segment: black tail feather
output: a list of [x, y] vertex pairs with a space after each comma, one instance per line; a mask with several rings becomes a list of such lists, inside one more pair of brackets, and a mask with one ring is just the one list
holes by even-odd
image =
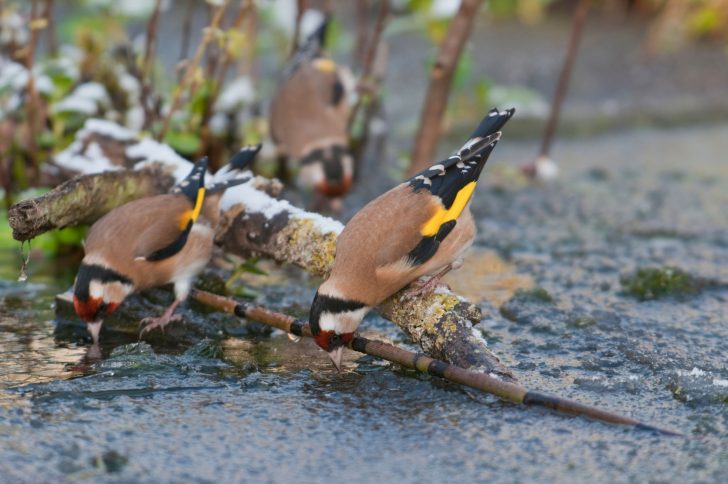
[[508, 109], [503, 111], [500, 111], [496, 108], [491, 109], [471, 135], [470, 138], [483, 137], [493, 134], [502, 129], [515, 112], [515, 108]]
[[229, 171], [238, 170], [243, 170], [247, 168], [262, 148], [262, 144], [246, 146], [233, 156], [227, 164]]
[[206, 188], [206, 193], [209, 195], [216, 193], [222, 192], [229, 188], [249, 182], [253, 178], [252, 174], [248, 176], [244, 176], [240, 178], [231, 179], [216, 183]]

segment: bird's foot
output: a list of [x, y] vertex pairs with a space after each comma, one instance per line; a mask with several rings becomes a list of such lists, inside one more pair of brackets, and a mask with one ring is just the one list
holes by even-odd
[[449, 286], [440, 283], [441, 276], [434, 276], [425, 282], [416, 281], [412, 283], [410, 288], [405, 292], [403, 296], [405, 300], [413, 299], [416, 297], [424, 296], [429, 294], [439, 287], [443, 287], [449, 290]]
[[179, 321], [182, 319], [182, 315], [172, 315], [166, 313], [159, 317], [149, 317], [145, 318], [140, 321], [140, 326], [142, 326], [140, 333], [140, 339], [145, 333], [154, 329], [159, 328], [163, 332], [166, 325], [172, 322]]

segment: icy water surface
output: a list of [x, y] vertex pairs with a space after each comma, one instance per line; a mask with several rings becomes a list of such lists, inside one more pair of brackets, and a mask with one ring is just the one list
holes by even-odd
[[[53, 295], [69, 286], [69, 278], [36, 266], [29, 286], [10, 282], [15, 270], [12, 254], [1, 254], [4, 281], [0, 283], [0, 482], [74, 481], [145, 482], [200, 481], [383, 482], [662, 481], [728, 482], [728, 188], [728, 125], [701, 129], [616, 135], [558, 144], [563, 175], [555, 185], [526, 186], [514, 173], [514, 164], [535, 152], [533, 145], [503, 142], [487, 169], [473, 206], [480, 228], [478, 245], [464, 271], [449, 278], [453, 287], [480, 301], [486, 316], [480, 326], [489, 344], [525, 385], [613, 410], [690, 435], [689, 439], [669, 438], [516, 406], [366, 358], [351, 357], [340, 375], [310, 342], [290, 343], [287, 337], [187, 306], [183, 325], [138, 344], [133, 334], [111, 327], [104, 335], [103, 361], [87, 362], [82, 327], [54, 324]], [[304, 315], [317, 282], [294, 271], [274, 268], [270, 277], [247, 276], [263, 303]], [[627, 293], [621, 280], [639, 269], [668, 267], [686, 270], [690, 283], [662, 298], [644, 301]], [[390, 324], [372, 317], [366, 323], [371, 334], [404, 344], [404, 337]], [[140, 301], [138, 312], [154, 311], [169, 295], [155, 292]], [[517, 288], [531, 288], [531, 292], [512, 295]]]

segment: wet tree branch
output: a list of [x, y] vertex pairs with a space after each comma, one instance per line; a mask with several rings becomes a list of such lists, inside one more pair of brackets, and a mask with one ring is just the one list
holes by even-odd
[[[351, 350], [377, 357], [423, 373], [435, 376], [494, 395], [503, 400], [528, 406], [544, 407], [563, 414], [581, 416], [602, 422], [656, 432], [668, 436], [684, 436], [678, 433], [645, 424], [635, 419], [575, 401], [530, 390], [518, 384], [484, 372], [470, 370], [421, 354], [417, 354], [383, 342], [355, 336], [348, 345]], [[202, 304], [248, 319], [268, 325], [297, 336], [312, 337], [308, 323], [264, 307], [238, 301], [199, 290], [193, 289], [190, 296]]]
[[139, 170], [125, 170], [78, 176], [60, 185], [43, 196], [19, 202], [13, 205], [8, 212], [9, 223], [13, 230], [13, 238], [19, 241], [26, 241], [50, 230], [92, 223], [117, 206], [142, 197], [165, 193], [174, 185], [174, 178], [158, 166]]

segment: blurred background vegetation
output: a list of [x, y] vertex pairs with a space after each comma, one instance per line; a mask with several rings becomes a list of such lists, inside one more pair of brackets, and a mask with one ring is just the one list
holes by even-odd
[[[87, 118], [105, 118], [167, 144], [188, 160], [207, 154], [217, 166], [243, 144], [268, 140], [267, 106], [281, 68], [290, 54], [297, 28], [297, 14], [303, 6], [331, 12], [333, 21], [327, 40], [327, 50], [339, 63], [351, 66], [355, 78], [361, 76], [367, 28], [371, 29], [380, 4], [377, 0], [350, 2], [277, 0], [266, 1], [238, 0], [0, 0], [0, 178], [4, 207], [0, 212], [0, 247], [17, 247], [10, 234], [5, 211], [13, 202], [42, 192], [59, 181], [59, 169], [53, 167], [53, 156], [70, 145]], [[473, 38], [458, 62], [444, 125], [446, 129], [469, 126], [493, 105], [516, 105], [521, 119], [537, 121], [522, 130], [536, 138], [548, 113], [551, 92], [563, 54], [549, 58], [550, 71], [535, 82], [518, 63], [518, 46], [513, 46], [514, 64], [508, 67], [509, 82], [502, 82], [480, 65], [483, 52], [498, 51], [507, 56], [513, 37], [533, 31], [554, 32], [555, 51], [563, 50], [576, 1], [564, 0], [484, 0], [475, 23]], [[414, 133], [420, 101], [409, 83], [397, 81], [408, 76], [424, 79], [460, 2], [449, 0], [393, 0], [383, 40], [391, 45], [384, 75], [387, 79], [375, 93], [399, 143], [394, 142], [387, 171], [395, 179], [406, 170], [408, 141]], [[590, 17], [604, 20], [616, 30], [629, 23], [640, 31], [638, 51], [646, 58], [671, 55], [687, 46], [708, 45], [712, 49], [728, 47], [728, 0], [593, 0]], [[53, 231], [34, 243], [34, 247], [55, 255], [78, 245], [84, 230]], [[480, 34], [505, 26], [514, 31], [501, 45], [479, 43]], [[320, 15], [301, 15], [299, 36], [315, 27]], [[425, 53], [426, 61], [414, 66], [406, 54], [409, 48]], [[353, 143], [362, 132], [361, 120], [352, 127]], [[263, 163], [257, 169], [270, 175], [272, 164]]]

